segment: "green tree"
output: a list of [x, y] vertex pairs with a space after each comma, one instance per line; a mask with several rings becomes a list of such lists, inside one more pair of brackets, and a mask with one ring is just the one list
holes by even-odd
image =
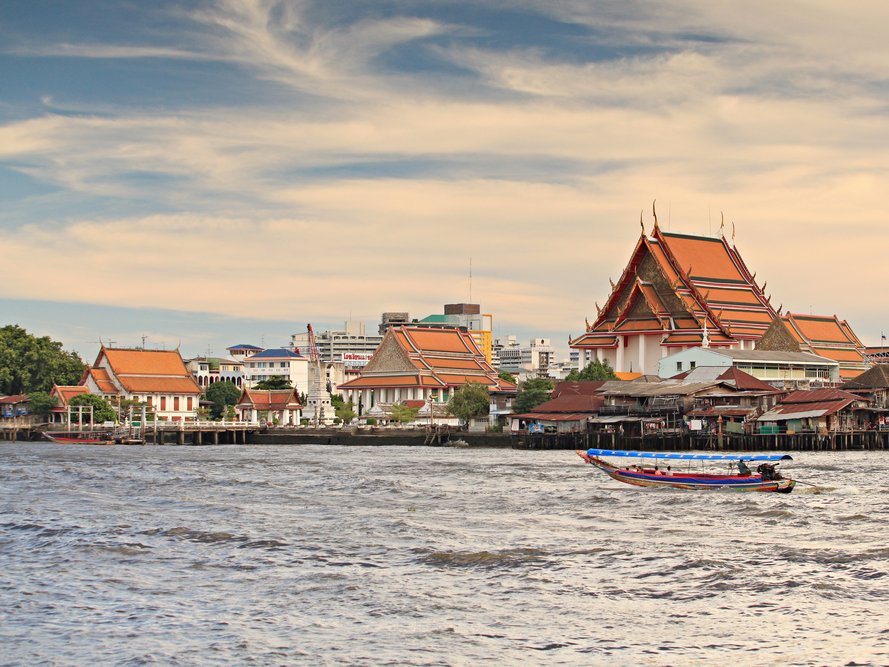
[[497, 374], [499, 378], [515, 384], [517, 379], [510, 373], [506, 371], [501, 371]]
[[517, 396], [513, 405], [514, 411], [518, 413], [524, 413], [549, 400], [554, 387], [552, 380], [545, 378], [531, 378], [520, 384]]
[[419, 411], [419, 407], [410, 407], [402, 403], [397, 403], [392, 405], [391, 412], [391, 420], [400, 424], [416, 420]]
[[293, 388], [288, 379], [283, 376], [275, 376], [257, 383], [254, 388], [262, 390], [274, 390], [291, 389]]
[[346, 401], [341, 395], [331, 395], [331, 402], [335, 411], [336, 417], [346, 424], [350, 423], [356, 416], [353, 404], [351, 401]]
[[487, 387], [479, 383], [470, 382], [455, 391], [447, 404], [447, 411], [464, 422], [468, 422], [472, 418], [488, 414], [490, 406], [490, 395]]
[[[107, 421], [115, 421], [117, 415], [115, 409], [110, 405], [108, 401], [100, 396], [92, 394], [81, 394], [73, 398], [69, 401], [69, 405], [76, 407], [81, 405], [84, 406], [84, 423], [87, 423], [89, 418], [87, 407], [92, 405], [93, 409], [93, 424], [100, 424]], [[76, 410], [72, 410], [72, 419], [77, 420], [78, 416]]]
[[47, 392], [33, 392], [28, 395], [29, 414], [43, 416], [48, 416], [52, 410], [58, 403], [57, 397], [52, 396]]
[[224, 415], [227, 407], [236, 405], [242, 393], [240, 389], [231, 381], [221, 381], [210, 384], [205, 391], [205, 398], [213, 403], [210, 413], [211, 418], [217, 419]]
[[572, 370], [566, 377], [566, 381], [583, 381], [612, 380], [617, 379], [616, 375], [607, 360], [600, 361], [594, 360], [580, 371]]
[[76, 353], [63, 351], [61, 342], [54, 341], [48, 337], [36, 337], [30, 334], [22, 327], [15, 325], [8, 325], [0, 328], [0, 394], [12, 395], [42, 391], [49, 392], [54, 384], [63, 385], [77, 384], [87, 365]]

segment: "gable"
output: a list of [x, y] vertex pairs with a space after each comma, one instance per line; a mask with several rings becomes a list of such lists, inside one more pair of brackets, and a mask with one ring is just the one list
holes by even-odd
[[797, 338], [793, 335], [781, 317], [777, 317], [772, 320], [772, 323], [756, 344], [756, 349], [774, 351], [801, 352], [802, 350]]
[[411, 359], [408, 353], [399, 341], [394, 331], [390, 328], [380, 345], [371, 358], [361, 371], [361, 376], [377, 372], [383, 373], [400, 372], [417, 373], [417, 367]]

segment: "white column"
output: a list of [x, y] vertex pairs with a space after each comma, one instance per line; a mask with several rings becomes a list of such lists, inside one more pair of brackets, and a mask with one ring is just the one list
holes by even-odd
[[603, 348], [600, 347], [595, 349], [596, 355], [596, 359], [601, 363], [604, 359], [604, 353]]
[[645, 335], [640, 335], [639, 337], [638, 368], [638, 372], [645, 374], [647, 372], [645, 364], [646, 356], [646, 352], [645, 348], [647, 343], [647, 339]]
[[617, 345], [616, 354], [615, 371], [625, 372], [624, 365], [624, 340], [622, 335], [617, 335]]

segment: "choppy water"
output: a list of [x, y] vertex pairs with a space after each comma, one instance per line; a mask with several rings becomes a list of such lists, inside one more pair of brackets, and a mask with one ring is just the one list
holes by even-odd
[[801, 487], [791, 495], [647, 490], [621, 485], [582, 463], [574, 453], [460, 449], [296, 447], [102, 447], [2, 443], [0, 451], [0, 664], [305, 664], [310, 665], [643, 664], [889, 664], [889, 541], [889, 455], [875, 453], [799, 454], [787, 469], [821, 488]]

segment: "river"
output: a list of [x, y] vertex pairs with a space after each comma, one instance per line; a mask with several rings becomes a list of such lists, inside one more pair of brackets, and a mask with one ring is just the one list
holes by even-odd
[[0, 663], [7, 665], [191, 665], [475, 665], [479, 664], [612, 665], [679, 665], [727, 662], [736, 665], [889, 664], [889, 544], [885, 532], [889, 507], [889, 459], [885, 453], [800, 453], [783, 469], [806, 483], [789, 495], [637, 489], [612, 481], [570, 452], [447, 448], [291, 446], [155, 447], [101, 447], [0, 442]]

